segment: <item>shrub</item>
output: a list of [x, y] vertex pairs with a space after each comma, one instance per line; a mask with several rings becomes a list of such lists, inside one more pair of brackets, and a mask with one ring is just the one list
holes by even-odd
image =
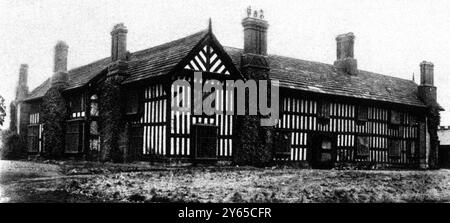
[[25, 158], [26, 156], [26, 146], [23, 139], [16, 133], [13, 131], [8, 130], [4, 131], [1, 131], [1, 136], [0, 155], [0, 159], [18, 159]]

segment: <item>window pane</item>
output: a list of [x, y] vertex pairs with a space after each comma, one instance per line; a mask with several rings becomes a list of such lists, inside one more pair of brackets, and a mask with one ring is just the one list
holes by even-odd
[[357, 139], [356, 144], [357, 142], [356, 155], [360, 157], [363, 156], [369, 156], [369, 138], [367, 137], [358, 136]]
[[138, 112], [138, 105], [139, 101], [138, 99], [138, 95], [137, 91], [129, 91], [127, 95], [127, 103], [126, 110], [127, 108], [127, 113], [133, 113], [133, 114]]
[[90, 115], [93, 116], [98, 116], [98, 103], [96, 102], [92, 102], [91, 105]]
[[332, 142], [328, 140], [324, 140], [323, 142], [322, 140], [322, 149], [327, 150], [331, 149], [332, 148], [331, 143]]
[[99, 139], [91, 139], [90, 142], [90, 150], [99, 151], [100, 146], [99, 148], [99, 146], [100, 142], [99, 144]]
[[98, 132], [98, 125], [97, 121], [92, 121], [90, 125], [90, 134], [92, 135], [96, 135], [100, 134]]

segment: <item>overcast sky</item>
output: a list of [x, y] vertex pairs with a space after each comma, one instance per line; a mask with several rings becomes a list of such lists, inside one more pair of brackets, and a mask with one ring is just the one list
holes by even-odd
[[213, 31], [222, 45], [243, 48], [243, 34], [241, 22], [248, 4], [257, 9], [263, 9], [270, 26], [268, 32], [268, 49], [269, 53], [328, 63], [335, 61], [335, 35], [351, 31], [356, 35], [355, 54], [360, 69], [376, 72], [411, 80], [413, 72], [419, 81], [419, 63], [424, 60], [435, 63], [435, 82], [438, 89], [438, 100], [447, 111], [442, 113], [441, 125], [450, 125], [450, 101], [446, 100], [450, 95], [450, 1], [388, 0], [358, 0], [338, 1], [312, 0], [276, 1], [226, 0], [218, 1], [206, 0], [80, 1], [62, 1], [0, 0], [0, 94], [6, 98], [8, 105], [14, 96], [14, 90], [18, 77], [20, 63], [29, 63], [29, 86], [31, 90], [52, 75], [53, 57], [53, 49], [57, 40], [63, 40], [69, 44], [68, 65], [70, 69], [110, 55], [110, 32], [114, 24], [122, 22], [128, 27], [128, 50], [132, 52], [150, 47], [194, 33], [207, 27], [208, 17], [213, 19]]

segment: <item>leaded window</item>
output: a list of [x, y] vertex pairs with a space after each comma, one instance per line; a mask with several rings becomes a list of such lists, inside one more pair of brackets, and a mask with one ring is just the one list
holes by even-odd
[[328, 120], [330, 117], [330, 103], [328, 101], [324, 100], [320, 100], [318, 103], [318, 118], [322, 119], [323, 120]]
[[399, 125], [401, 124], [402, 116], [400, 112], [393, 110], [391, 110], [390, 115], [390, 124], [395, 125]]
[[368, 120], [368, 107], [363, 105], [358, 105], [357, 108], [356, 120], [362, 122], [364, 122]]
[[389, 141], [388, 154], [390, 158], [392, 158], [396, 159], [400, 158], [401, 152], [401, 145], [400, 140], [396, 139], [392, 139]]
[[356, 139], [356, 156], [359, 158], [367, 158], [369, 155], [369, 137], [365, 136], [358, 136]]
[[77, 153], [81, 151], [82, 151], [83, 133], [83, 129], [84, 123], [81, 121], [68, 121], [66, 127], [66, 134], [65, 141], [66, 145], [65, 152], [68, 153]]
[[131, 90], [127, 92], [126, 101], [126, 110], [127, 114], [137, 114], [139, 109], [139, 102], [138, 91], [134, 90]]

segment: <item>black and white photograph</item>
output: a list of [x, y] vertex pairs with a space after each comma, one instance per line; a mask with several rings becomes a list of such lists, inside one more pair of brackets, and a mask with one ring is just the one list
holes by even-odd
[[[0, 0], [0, 203], [160, 203], [183, 204], [172, 218], [211, 221], [222, 217], [256, 218], [263, 222], [277, 214], [268, 204], [329, 203], [450, 203], [450, 23], [450, 2], [442, 0], [317, 0], [242, 1], [234, 0], [213, 1], [203, 0], [73, 0]], [[244, 209], [217, 212], [188, 208], [191, 203], [210, 204], [247, 204]]]

